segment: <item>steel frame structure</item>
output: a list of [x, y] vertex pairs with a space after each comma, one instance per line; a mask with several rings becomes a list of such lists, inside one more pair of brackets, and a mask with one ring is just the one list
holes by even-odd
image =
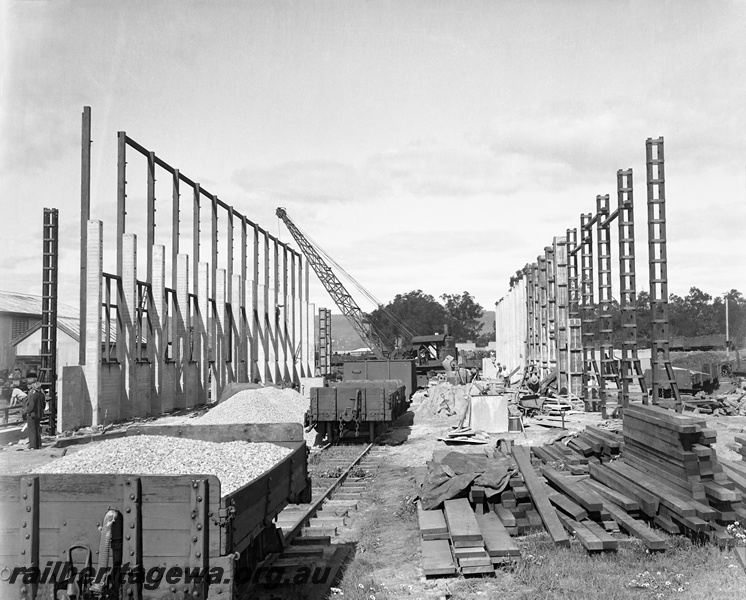
[[649, 137], [646, 141], [647, 222], [648, 226], [649, 280], [652, 321], [651, 352], [651, 389], [653, 403], [657, 404], [662, 391], [662, 384], [669, 384], [675, 403], [675, 411], [683, 412], [683, 405], [670, 361], [669, 348], [668, 289], [667, 259], [666, 204], [664, 158], [664, 139], [660, 137], [654, 140]]
[[620, 380], [621, 384], [621, 399], [622, 411], [628, 406], [630, 399], [630, 383], [635, 379], [640, 387], [643, 404], [648, 402], [647, 390], [638, 355], [636, 306], [637, 302], [636, 287], [634, 212], [633, 183], [633, 169], [617, 170], [619, 267], [620, 287], [620, 299], [622, 338], [622, 351]]
[[596, 377], [595, 348], [594, 342], [596, 321], [595, 319], [593, 265], [592, 232], [591, 227], [593, 223], [593, 219], [590, 213], [580, 215], [580, 232], [581, 238], [580, 242], [581, 266], [581, 318], [583, 357], [583, 391], [582, 398], [593, 406], [590, 390], [591, 377]]
[[56, 431], [57, 403], [57, 309], [58, 287], [58, 243], [59, 237], [58, 212], [56, 208], [44, 208], [43, 219], [43, 244], [42, 297], [41, 350], [40, 354], [41, 360], [40, 370], [38, 379], [45, 391], [49, 405], [49, 415], [48, 430], [50, 435], [54, 435]]
[[577, 242], [577, 229], [573, 228], [566, 231], [568, 263], [568, 362], [569, 392], [578, 398], [583, 396], [583, 355], [582, 334], [580, 314], [580, 294], [578, 273]]
[[[83, 108], [81, 153], [81, 274], [79, 366], [67, 372], [65, 390], [71, 389], [71, 400], [61, 399], [71, 428], [184, 408], [217, 398], [225, 383], [255, 381], [292, 382], [313, 374], [313, 305], [309, 303], [308, 265], [301, 254], [120, 130], [117, 135], [116, 273], [103, 272], [103, 223], [90, 220], [90, 180], [91, 108]], [[128, 221], [128, 155], [133, 153], [145, 158], [145, 230], [140, 243], [145, 262], [138, 278], [138, 240]], [[158, 212], [157, 175], [165, 170], [170, 210]], [[169, 246], [156, 243], [156, 227], [171, 229]], [[181, 230], [181, 218], [191, 214], [191, 232]], [[202, 233], [206, 233], [208, 251], [203, 254]]]
[[[678, 412], [682, 406], [669, 355], [668, 290], [666, 234], [664, 155], [663, 138], [646, 140], [648, 252], [653, 327], [651, 368], [653, 388], [649, 394], [638, 356], [637, 335], [634, 213], [632, 169], [617, 171], [617, 207], [610, 213], [609, 195], [597, 195], [596, 214], [581, 213], [579, 230], [567, 229], [565, 238], [554, 238], [553, 247], [545, 247], [544, 254], [525, 270], [527, 277], [527, 356], [540, 362], [542, 375], [546, 376], [554, 365], [558, 366], [558, 388], [563, 389], [566, 380], [568, 392], [583, 398], [588, 409], [595, 410], [595, 405], [589, 389], [593, 377], [597, 380], [601, 411], [607, 416], [608, 382], [615, 381], [619, 397], [618, 407], [622, 410], [630, 403], [630, 383], [637, 381], [643, 402], [647, 403], [650, 394], [656, 404], [664, 387], [670, 387]], [[622, 325], [622, 357], [620, 363], [613, 357], [611, 225], [616, 218], [618, 224], [620, 302]], [[598, 274], [598, 304], [594, 303], [594, 256], [592, 227], [596, 224], [596, 258]], [[561, 253], [558, 239], [563, 239], [567, 260]], [[600, 369], [595, 356], [596, 341], [600, 350]]]
[[569, 367], [568, 344], [568, 270], [567, 239], [563, 237], [554, 237], [553, 242], [553, 250], [554, 280], [556, 289], [555, 304], [555, 317], [554, 321], [557, 353], [557, 359], [558, 393], [566, 395], [569, 391]]

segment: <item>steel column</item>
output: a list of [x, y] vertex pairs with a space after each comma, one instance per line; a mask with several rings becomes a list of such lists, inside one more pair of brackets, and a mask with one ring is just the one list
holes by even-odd
[[669, 348], [668, 291], [666, 214], [665, 206], [664, 141], [662, 137], [655, 140], [648, 138], [646, 142], [648, 229], [649, 279], [652, 320], [651, 353], [652, 397], [654, 404], [658, 402], [663, 383], [667, 383], [671, 390], [677, 412], [682, 412], [683, 406], [670, 361]]
[[591, 402], [590, 381], [595, 375], [595, 350], [594, 341], [595, 319], [593, 269], [592, 233], [590, 229], [591, 213], [580, 215], [581, 255], [581, 311], [583, 354], [583, 398], [586, 403]]
[[90, 216], [90, 192], [91, 170], [91, 110], [90, 106], [85, 106], [82, 115], [81, 158], [81, 202], [80, 225], [80, 270], [79, 293], [79, 357], [78, 362], [81, 366], [85, 364], [86, 350], [86, 277], [87, 233]]
[[620, 281], [620, 299], [622, 338], [621, 382], [621, 401], [623, 409], [627, 407], [630, 399], [630, 382], [636, 378], [641, 390], [643, 402], [647, 404], [647, 387], [642, 372], [638, 356], [637, 337], [636, 302], [635, 242], [633, 188], [633, 170], [617, 170], [618, 218]]
[[[180, 185], [179, 170], [175, 169], [173, 174], [172, 187], [172, 244], [172, 285], [173, 289], [177, 289], [177, 275], [175, 267], [178, 261], [179, 247], [180, 242], [179, 238], [180, 232]], [[181, 310], [186, 310], [183, 306]]]

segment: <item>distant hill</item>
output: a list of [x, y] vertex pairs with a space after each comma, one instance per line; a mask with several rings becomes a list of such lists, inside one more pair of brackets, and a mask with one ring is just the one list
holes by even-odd
[[[332, 348], [333, 352], [349, 352], [368, 345], [357, 335], [354, 329], [345, 316], [338, 314], [332, 314], [331, 326], [332, 334]], [[495, 315], [494, 311], [485, 311], [482, 321], [484, 325], [482, 329], [483, 334], [492, 332], [493, 324], [495, 320]], [[318, 315], [316, 315], [315, 325], [318, 329]], [[422, 332], [423, 335], [435, 332]]]

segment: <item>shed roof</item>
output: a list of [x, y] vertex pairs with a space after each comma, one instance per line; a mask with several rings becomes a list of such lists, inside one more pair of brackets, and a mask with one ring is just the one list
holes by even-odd
[[[26, 315], [41, 316], [42, 312], [42, 297], [37, 295], [25, 294], [0, 290], [0, 313], [8, 313]], [[58, 301], [57, 308], [58, 318], [63, 317], [68, 317], [77, 318], [78, 310], [70, 306]]]
[[[58, 329], [62, 330], [76, 341], [80, 341], [80, 326], [78, 318], [62, 317], [57, 319], [57, 325]], [[39, 322], [18, 337], [12, 340], [12, 345], [16, 345], [32, 335], [41, 328], [41, 322]], [[116, 343], [116, 321], [112, 318], [109, 337], [112, 344]], [[102, 323], [102, 338], [105, 339], [105, 323]], [[143, 339], [143, 343], [146, 341]]]

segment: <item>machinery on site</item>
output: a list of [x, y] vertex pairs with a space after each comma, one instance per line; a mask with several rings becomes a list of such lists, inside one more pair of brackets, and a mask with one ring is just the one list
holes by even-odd
[[[323, 250], [311, 241], [288, 216], [285, 208], [277, 207], [276, 216], [283, 221], [321, 282], [340, 310], [350, 323], [362, 340], [367, 343], [373, 353], [381, 360], [389, 357], [393, 345], [370, 323], [365, 314], [322, 256]], [[326, 256], [331, 262], [331, 257]]]

